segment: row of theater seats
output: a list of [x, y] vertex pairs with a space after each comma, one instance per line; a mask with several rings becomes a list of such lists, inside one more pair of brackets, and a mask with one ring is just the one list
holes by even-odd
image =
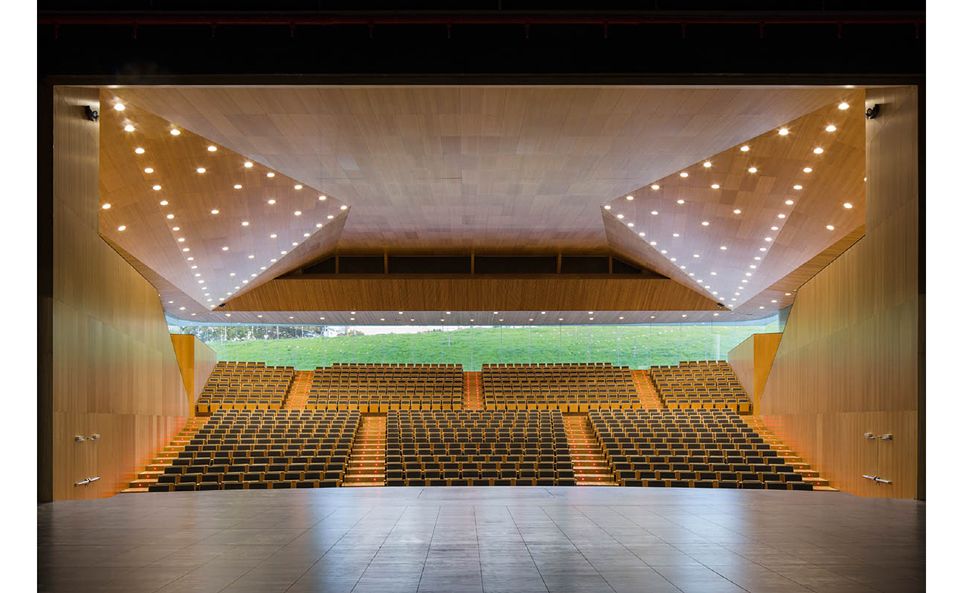
[[221, 409], [280, 409], [295, 377], [294, 367], [272, 367], [260, 362], [233, 362], [219, 361], [215, 366], [196, 403], [199, 413], [206, 413]]
[[387, 486], [477, 486], [481, 485], [510, 486], [567, 486], [575, 483], [561, 411], [463, 411], [391, 411], [387, 413], [385, 475]]
[[767, 489], [813, 490], [811, 486], [745, 423], [737, 413], [730, 410], [689, 410], [597, 410], [590, 412], [589, 418], [619, 483], [626, 486]]
[[461, 365], [449, 364], [373, 364], [337, 363], [329, 367], [320, 367], [315, 370], [307, 406], [314, 409], [357, 409], [367, 412], [384, 412], [403, 409], [460, 409], [463, 404], [463, 369]]
[[218, 410], [158, 479], [157, 483], [149, 486], [149, 491], [332, 487], [340, 485], [343, 479], [350, 449], [360, 422], [360, 413], [356, 411], [261, 410], [250, 411]]
[[552, 364], [486, 364], [482, 366], [482, 382], [485, 405], [487, 409], [558, 409], [571, 412], [584, 412], [596, 407], [613, 408], [637, 408], [641, 406], [629, 368], [622, 366], [617, 367], [607, 363]]
[[751, 412], [751, 401], [730, 365], [724, 361], [684, 361], [676, 365], [654, 366], [649, 371], [654, 386], [667, 407], [671, 409], [728, 409], [744, 413]]

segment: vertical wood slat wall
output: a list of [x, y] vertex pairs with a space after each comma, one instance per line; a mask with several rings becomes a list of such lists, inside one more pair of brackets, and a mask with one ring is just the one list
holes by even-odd
[[753, 403], [753, 413], [758, 415], [762, 396], [782, 335], [781, 333], [758, 333], [750, 336], [731, 350], [728, 354], [727, 359]]
[[[54, 144], [53, 217], [52, 382], [52, 468], [39, 468], [51, 475], [53, 500], [107, 497], [123, 489], [152, 454], [183, 427], [189, 414], [188, 398], [182, 382], [157, 291], [101, 239], [97, 228], [99, 147], [98, 123], [85, 119], [83, 105], [98, 106], [98, 90], [58, 87], [54, 88], [53, 137]], [[76, 481], [96, 475], [101, 479], [88, 486], [73, 486]], [[100, 434], [99, 440], [75, 442], [75, 435]]]
[[[914, 86], [867, 90], [866, 105], [881, 104], [880, 117], [867, 122], [867, 208], [866, 236], [799, 289], [760, 404], [764, 421], [837, 487], [846, 492], [875, 497], [908, 498], [923, 497], [919, 451], [919, 337], [922, 301], [919, 288], [919, 175], [917, 90]], [[865, 432], [894, 434], [892, 442], [864, 439]], [[861, 477], [866, 473], [894, 481], [892, 485], [880, 485]]]
[[195, 404], [217, 362], [217, 356], [213, 349], [191, 334], [171, 334], [171, 339], [183, 382], [188, 396], [190, 413], [193, 415]]

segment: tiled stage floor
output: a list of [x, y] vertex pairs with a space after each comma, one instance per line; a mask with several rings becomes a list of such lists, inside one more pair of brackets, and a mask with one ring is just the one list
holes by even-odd
[[925, 505], [913, 502], [864, 499], [837, 493], [722, 490], [618, 488], [490, 488], [408, 488], [198, 492], [123, 495], [104, 500], [47, 504], [38, 507], [40, 591], [235, 592], [267, 593], [340, 592], [597, 592], [801, 592], [842, 593], [923, 591]]

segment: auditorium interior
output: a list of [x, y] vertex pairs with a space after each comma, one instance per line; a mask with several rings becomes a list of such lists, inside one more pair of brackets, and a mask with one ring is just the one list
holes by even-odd
[[425, 1], [391, 12], [379, 3], [290, 2], [226, 12], [217, 2], [42, 3], [38, 16], [37, 586], [39, 591], [249, 592], [634, 592], [867, 593], [924, 591], [926, 583], [925, 145], [924, 12], [916, 3], [797, 2], [790, 11], [757, 1], [728, 12], [684, 2], [546, 8], [541, 2], [478, 2], [456, 9]]

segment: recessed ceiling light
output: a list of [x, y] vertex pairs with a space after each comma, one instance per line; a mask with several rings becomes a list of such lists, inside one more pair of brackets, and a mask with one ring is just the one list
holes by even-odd
[[[225, 252], [229, 250], [229, 247], [227, 246], [222, 246], [222, 251], [226, 251]], [[233, 277], [233, 274], [232, 275]]]
[[811, 173], [813, 170], [812, 168], [807, 166], [803, 168], [803, 172], [807, 174]]
[[162, 200], [158, 203], [162, 206], [167, 206], [169, 202], [166, 200]]
[[741, 209], [734, 209], [732, 213], [738, 215], [742, 213]]
[[209, 145], [206, 149], [210, 152], [215, 152], [218, 150], [217, 146], [213, 145]]
[[655, 319], [656, 316], [654, 315], [650, 315], [650, 319]]
[[251, 168], [254, 166], [253, 162], [249, 161], [245, 161], [243, 164], [244, 168]]
[[294, 187], [295, 190], [299, 190], [303, 189], [303, 185], [299, 184], [295, 184]]
[[135, 131], [135, 127], [131, 124], [127, 123], [123, 128], [125, 132], [133, 132]]
[[720, 313], [716, 312], [714, 313], [713, 314], [714, 317], [718, 317]]
[[751, 149], [750, 148], [748, 145], [744, 145], [740, 147], [740, 151], [743, 152], [747, 152]]
[[267, 199], [267, 204], [272, 205], [276, 204], [276, 200], [274, 199], [269, 199], [268, 201]]
[[794, 204], [794, 201], [790, 199], [784, 202], [785, 204], [790, 206]]
[[102, 205], [102, 209], [107, 210], [108, 210], [111, 208], [111, 204], [109, 203], [105, 203]]
[[851, 209], [853, 208], [853, 204], [848, 202], [846, 202], [842, 204], [845, 209]]
[[186, 238], [182, 237], [181, 237], [177, 239], [177, 242], [182, 243], [186, 241]]
[[275, 177], [275, 173], [273, 172], [267, 172], [266, 175], [266, 177], [271, 178]]
[[659, 252], [662, 254], [667, 254], [667, 250], [664, 249]]
[[720, 187], [721, 186], [717, 183], [713, 183], [710, 187], [715, 190], [718, 190]]
[[775, 231], [777, 231], [779, 227], [775, 226], [771, 226], [770, 229], [770, 230]]
[[777, 216], [777, 218], [781, 219], [785, 219], [786, 217], [787, 216], [783, 213], [779, 213]]
[[844, 101], [845, 102], [840, 102], [837, 106], [839, 110], [845, 110], [849, 109], [850, 105], [846, 102]]
[[294, 215], [297, 216], [301, 216], [302, 212], [300, 210], [296, 210], [295, 212], [294, 210]]
[[764, 241], [768, 242], [772, 242], [772, 237], [766, 237], [765, 236]]
[[710, 275], [715, 276], [717, 275], [717, 273], [713, 271], [712, 272], [711, 270]]
[[323, 224], [319, 222], [320, 223], [316, 223], [316, 228], [322, 228], [323, 226]]
[[194, 257], [192, 256], [188, 257], [187, 256], [187, 261], [194, 261]]
[[250, 225], [249, 221], [242, 221], [241, 224], [242, 227], [246, 227]]
[[298, 242], [292, 242], [292, 246], [297, 246], [298, 244]]
[[180, 129], [174, 128], [170, 130], [170, 134], [173, 136], [179, 136], [181, 133]]
[[748, 172], [751, 174], [753, 174], [757, 173], [758, 169], [756, 169], [758, 168], [753, 166], [748, 168]]
[[678, 233], [674, 233], [671, 235], [675, 238], [677, 238], [681, 235]]
[[183, 247], [182, 252], [186, 252], [184, 253], [190, 252], [190, 248], [184, 248]]
[[764, 252], [768, 251], [766, 250], [768, 249], [764, 247], [760, 247], [759, 250], [759, 251]]
[[651, 215], [656, 216], [660, 213], [659, 212], [655, 210], [654, 210], [650, 212]]
[[703, 167], [706, 168], [711, 168], [712, 166], [712, 165], [711, 161], [706, 161], [703, 163]]
[[757, 265], [754, 264], [750, 264], [749, 268], [752, 269], [757, 269]]
[[249, 254], [248, 257], [248, 259], [254, 259], [255, 256], [253, 254]]
[[166, 217], [169, 220], [174, 219], [174, 214], [167, 214]]
[[794, 190], [799, 191], [803, 189], [803, 186], [799, 184], [795, 184], [793, 187]]
[[685, 200], [683, 199], [679, 199], [675, 202], [680, 205], [684, 205], [685, 204]]
[[686, 178], [690, 175], [687, 172], [683, 171], [684, 172], [680, 172], [679, 176], [682, 178]]
[[206, 173], [206, 168], [202, 167], [198, 167], [196, 170], [196, 171], [198, 174], [202, 174]]
[[341, 205], [339, 209], [343, 211], [348, 209], [348, 206], [346, 205]]
[[650, 187], [652, 190], [657, 191], [660, 189], [660, 185], [658, 184], [652, 184]]
[[155, 191], [159, 191], [163, 188], [161, 187], [163, 186], [156, 184], [152, 186], [152, 189]]
[[117, 111], [121, 112], [125, 110], [126, 106], [122, 103], [118, 102], [114, 104], [113, 108]]
[[825, 127], [825, 131], [831, 133], [836, 131], [837, 127], [832, 124], [830, 124]]
[[754, 256], [754, 260], [757, 261], [761, 261], [761, 257], [759, 256]]
[[144, 173], [146, 174], [150, 174], [154, 173], [154, 169], [151, 167], [147, 167], [144, 169]]
[[693, 258], [700, 258], [700, 254], [696, 253], [697, 254], [693, 254]]
[[656, 246], [657, 244], [657, 242], [655, 241], [650, 241], [650, 243], [648, 243], [652, 246]]
[[785, 291], [784, 296], [791, 296], [791, 293], [790, 292], [786, 292]]
[[789, 135], [789, 131], [787, 127], [782, 127], [778, 129], [778, 135], [783, 136]]
[[836, 230], [834, 229], [836, 228], [832, 225], [826, 225], [826, 229], [830, 231]]
[[626, 224], [629, 228], [633, 228], [635, 226], [634, 223], [630, 222]]
[[217, 209], [213, 209], [209, 212], [213, 215], [215, 215], [219, 214], [219, 210]]
[[603, 208], [606, 210], [611, 210], [611, 205], [605, 205]]
[[303, 237], [308, 238], [306, 237], [310, 237], [310, 233], [305, 233], [304, 232]]
[[819, 154], [823, 154], [824, 150], [822, 147], [817, 147], [813, 149], [813, 153], [819, 155]]
[[624, 215], [620, 213], [616, 215], [617, 220], [618, 219], [623, 219], [624, 217]]
[[702, 221], [701, 224], [703, 226], [709, 226], [709, 221]]
[[134, 151], [135, 153], [136, 154], [141, 155], [145, 153], [145, 149], [142, 147], [136, 147]]
[[236, 190], [238, 190], [242, 189], [243, 186], [240, 184], [236, 184], [232, 187]]
[[334, 215], [327, 215], [327, 219], [329, 219], [329, 220], [334, 218]]
[[121, 232], [125, 231], [127, 227], [125, 226], [127, 225], [121, 225], [117, 227], [117, 230]]
[[275, 239], [277, 238], [277, 234], [273, 233], [269, 235], [271, 239]]
[[724, 246], [720, 246], [720, 250], [724, 250], [723, 251], [727, 250], [727, 246], [723, 245]]
[[628, 195], [624, 198], [628, 201], [630, 201], [634, 200], [634, 196], [630, 195]]

